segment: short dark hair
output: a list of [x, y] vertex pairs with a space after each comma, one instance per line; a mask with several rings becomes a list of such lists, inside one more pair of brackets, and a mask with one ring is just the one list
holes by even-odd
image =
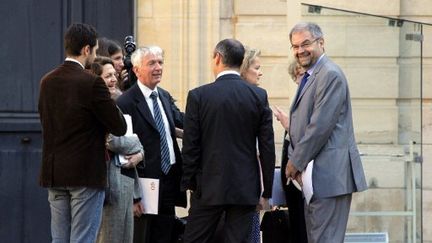
[[97, 43], [97, 39], [98, 35], [94, 27], [87, 24], [79, 23], [75, 23], [70, 25], [67, 30], [64, 37], [64, 44], [66, 55], [79, 56], [82, 48], [89, 44], [91, 51], [95, 47]]
[[239, 68], [242, 64], [245, 52], [245, 48], [241, 42], [235, 39], [224, 39], [217, 44], [215, 48], [215, 54], [218, 53], [222, 56], [222, 61], [225, 66], [233, 68]]
[[110, 64], [114, 66], [113, 62], [110, 58], [102, 56], [95, 58], [94, 62], [90, 65], [90, 71], [96, 75], [99, 76], [102, 74], [103, 70], [103, 66], [107, 64]]
[[119, 52], [122, 52], [123, 54], [123, 50], [121, 46], [117, 41], [109, 39], [105, 37], [100, 37], [102, 38], [98, 38], [98, 48], [96, 52], [97, 56], [103, 56], [110, 57], [115, 54]]

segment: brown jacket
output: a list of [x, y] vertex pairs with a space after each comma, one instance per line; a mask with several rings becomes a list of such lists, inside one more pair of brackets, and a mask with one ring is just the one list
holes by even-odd
[[40, 84], [39, 111], [43, 135], [43, 143], [42, 166], [40, 174], [40, 185], [44, 187], [62, 187], [67, 186], [104, 187], [106, 183], [105, 137], [108, 132], [118, 136], [124, 135], [126, 131], [126, 126], [123, 116], [110, 97], [109, 92], [104, 82], [101, 78], [87, 72], [77, 63], [66, 61], [64, 63], [43, 77]]

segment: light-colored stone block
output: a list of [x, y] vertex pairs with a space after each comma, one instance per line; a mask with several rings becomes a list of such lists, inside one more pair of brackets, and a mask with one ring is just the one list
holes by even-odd
[[[426, 145], [424, 146], [432, 144], [432, 101], [430, 100], [428, 101], [424, 101], [423, 104], [423, 125], [422, 129], [423, 135], [423, 143]], [[432, 163], [432, 157], [431, 155], [430, 160]]]
[[408, 17], [406, 18], [411, 19], [410, 17], [414, 16], [418, 16], [429, 15], [432, 13], [432, 5], [431, 5], [429, 0], [401, 0], [400, 3], [401, 7], [400, 8], [400, 13], [402, 17], [403, 18]]
[[296, 90], [296, 86], [289, 85], [292, 82], [286, 70], [287, 64], [285, 63], [279, 63], [277, 64], [266, 64], [262, 65], [262, 71], [264, 74], [260, 82], [260, 87], [261, 87], [267, 90], [269, 98], [290, 98], [290, 93]]
[[[340, 9], [346, 10], [366, 13], [378, 15], [391, 16], [396, 16], [400, 14], [400, 0], [382, 0], [380, 1], [372, 0], [354, 1], [336, 0], [312, 0], [307, 3], [318, 5]], [[322, 10], [325, 11], [335, 11], [333, 10]]]
[[428, 215], [432, 215], [432, 190], [429, 188], [424, 188], [423, 191], [423, 206], [422, 210], [423, 218], [423, 224], [424, 226], [422, 230], [423, 232], [423, 236], [424, 242], [432, 242], [432, 226], [431, 228], [432, 222], [432, 217], [425, 216]]
[[[236, 33], [235, 37], [247, 45], [253, 46], [262, 50], [262, 55], [266, 56], [281, 57], [286, 57], [290, 46], [285, 22], [261, 23], [260, 22], [250, 23], [240, 22], [236, 24]], [[268, 38], [272, 36], [277, 36], [277, 38]]]
[[352, 100], [353, 114], [353, 120], [357, 143], [370, 143], [393, 144], [397, 144], [397, 136], [398, 126], [397, 122], [398, 112], [393, 100], [374, 100]]
[[399, 28], [389, 27], [386, 22], [379, 21], [377, 24], [374, 18], [370, 22], [351, 22], [353, 19], [341, 18], [311, 18], [307, 16], [304, 18], [309, 21], [313, 21], [318, 23], [322, 29], [324, 36], [326, 52], [331, 56], [340, 57], [369, 57], [367, 58], [395, 57], [399, 57]]
[[[406, 231], [411, 222], [411, 218], [404, 216], [381, 216], [377, 215], [373, 216], [358, 216], [350, 215], [347, 230], [347, 232], [388, 232], [390, 242], [405, 242], [406, 236]], [[381, 212], [395, 211], [404, 212], [405, 193], [403, 190], [395, 189], [369, 189], [368, 191], [354, 194], [353, 197], [351, 212], [375, 212], [379, 214]]]
[[424, 61], [423, 68], [423, 77], [422, 75], [423, 80], [423, 84], [422, 88], [423, 96], [424, 99], [432, 99], [432, 59], [430, 58], [428, 58], [423, 60]]
[[269, 0], [265, 1], [255, 0], [234, 0], [235, 13], [239, 15], [286, 15], [286, 2], [279, 0]]
[[397, 98], [399, 94], [399, 71], [394, 59], [390, 58], [382, 58], [378, 59], [372, 58], [340, 58], [336, 57], [331, 59], [341, 67], [344, 72], [349, 84], [351, 99], [361, 98], [362, 99], [368, 98], [373, 99], [382, 99]]
[[[137, 9], [136, 13], [138, 18], [146, 17], [148, 18], [153, 16], [153, 0], [137, 0]], [[140, 32], [139, 30], [138, 33]]]
[[[382, 188], [404, 188], [406, 184], [406, 177], [408, 173], [406, 166], [406, 157], [403, 146], [385, 145], [367, 145], [359, 144], [359, 151], [360, 151], [367, 182], [369, 187], [381, 189]], [[385, 171], [385, 177], [381, 174]]]
[[[424, 38], [423, 45], [423, 58], [430, 59], [432, 56], [432, 45], [428, 45], [432, 39], [432, 26], [428, 26], [424, 25], [423, 28], [423, 40]], [[420, 19], [424, 21], [427, 22], [432, 23], [432, 21], [431, 17], [427, 17], [423, 19]], [[430, 61], [429, 62], [430, 64]]]

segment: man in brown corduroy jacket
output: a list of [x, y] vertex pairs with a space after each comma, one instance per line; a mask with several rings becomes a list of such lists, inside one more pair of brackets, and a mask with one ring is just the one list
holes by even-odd
[[85, 24], [73, 24], [68, 29], [65, 35], [65, 48], [66, 58], [64, 63], [44, 76], [40, 84], [39, 111], [43, 136], [43, 146], [42, 165], [40, 175], [40, 185], [48, 188], [48, 198], [51, 209], [51, 231], [53, 242], [94, 242], [99, 228], [104, 197], [104, 189], [106, 182], [105, 136], [108, 132], [121, 137], [126, 131], [126, 126], [123, 116], [111, 98], [107, 87], [102, 79], [84, 70], [85, 66], [89, 65], [95, 59], [97, 46], [97, 33], [93, 27]]

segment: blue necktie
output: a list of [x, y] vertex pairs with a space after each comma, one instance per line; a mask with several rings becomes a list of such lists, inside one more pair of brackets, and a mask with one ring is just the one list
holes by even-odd
[[298, 89], [297, 96], [297, 100], [298, 100], [302, 90], [304, 87], [308, 79], [309, 75], [309, 73], [307, 72], [305, 72], [300, 83], [300, 85]]
[[153, 106], [154, 118], [157, 128], [160, 134], [160, 139], [161, 161], [161, 170], [167, 175], [169, 171], [171, 166], [170, 161], [170, 157], [169, 150], [167, 142], [165, 128], [160, 109], [157, 101], [158, 93], [155, 91], [153, 91], [150, 96], [153, 102]]

